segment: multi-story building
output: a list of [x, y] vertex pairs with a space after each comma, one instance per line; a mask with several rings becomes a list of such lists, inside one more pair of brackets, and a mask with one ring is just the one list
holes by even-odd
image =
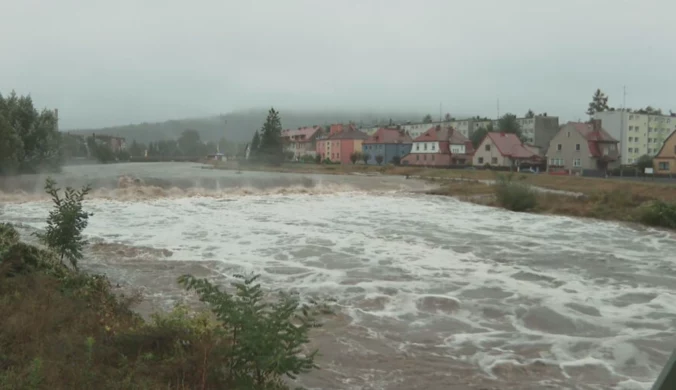
[[474, 152], [471, 141], [461, 133], [450, 127], [444, 127], [437, 125], [430, 128], [420, 136], [414, 139], [412, 145], [410, 153], [401, 160], [402, 165], [437, 166], [464, 165], [472, 161], [472, 153]]
[[480, 143], [473, 155], [473, 165], [477, 166], [508, 167], [514, 168], [524, 164], [539, 165], [544, 159], [539, 154], [539, 148], [522, 143], [516, 135], [511, 133], [489, 132]]
[[461, 133], [464, 137], [470, 137], [474, 131], [482, 127], [487, 128], [491, 121], [487, 119], [481, 119], [470, 118], [466, 119], [453, 119], [449, 121], [443, 121], [441, 122], [437, 121], [429, 123], [416, 123], [412, 124], [410, 123], [401, 125], [401, 128], [413, 138], [417, 138], [426, 132], [429, 128], [434, 126], [451, 127], [456, 131]]
[[317, 139], [316, 148], [318, 154], [324, 159], [345, 164], [351, 163], [350, 157], [353, 152], [362, 152], [362, 142], [369, 137], [364, 132], [357, 130], [354, 125], [348, 125], [336, 124], [330, 126], [329, 134], [325, 137], [323, 136]]
[[368, 156], [366, 163], [371, 165], [378, 164], [379, 155], [382, 158], [381, 163], [389, 163], [394, 162], [395, 158], [401, 159], [411, 151], [412, 139], [403, 130], [395, 128], [380, 128], [367, 139], [362, 142], [362, 152], [364, 156]]
[[[551, 139], [556, 135], [559, 130], [559, 118], [554, 116], [537, 115], [531, 118], [517, 118], [517, 122], [520, 127], [524, 143], [534, 145], [543, 150], [548, 150]], [[494, 130], [498, 132], [503, 130], [499, 128], [499, 120], [494, 120], [493, 123]]]
[[676, 117], [664, 115], [646, 114], [636, 113], [623, 110], [597, 112], [594, 118], [602, 120], [603, 126], [606, 131], [620, 142], [620, 146], [621, 164], [626, 165], [635, 163], [642, 155], [655, 156], [660, 150], [664, 142], [671, 133], [676, 130]]
[[322, 127], [318, 126], [314, 126], [312, 127], [305, 127], [292, 130], [292, 129], [283, 130], [281, 135], [284, 145], [284, 149], [285, 151], [294, 153], [294, 159], [298, 159], [304, 156], [316, 156], [316, 137], [322, 133]]

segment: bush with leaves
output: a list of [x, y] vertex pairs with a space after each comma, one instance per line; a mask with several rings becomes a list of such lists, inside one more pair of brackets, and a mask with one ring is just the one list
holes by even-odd
[[499, 205], [509, 210], [518, 212], [527, 211], [535, 208], [537, 203], [536, 195], [533, 189], [528, 184], [516, 182], [512, 180], [513, 175], [498, 175], [494, 187], [496, 199]]
[[657, 200], [646, 203], [639, 208], [639, 217], [640, 221], [650, 226], [663, 227], [671, 229], [676, 229], [676, 204]]
[[309, 341], [309, 331], [313, 328], [321, 326], [315, 317], [320, 313], [331, 313], [326, 306], [313, 301], [310, 305], [301, 305], [298, 299], [283, 293], [278, 300], [267, 300], [261, 286], [257, 282], [258, 276], [251, 277], [235, 276], [242, 281], [234, 283], [235, 290], [233, 294], [221, 290], [205, 279], [198, 279], [188, 274], [179, 278], [179, 283], [187, 289], [196, 291], [202, 301], [208, 304], [222, 326], [221, 330], [229, 341], [226, 351], [230, 361], [229, 366], [224, 368], [224, 374], [228, 377], [235, 388], [259, 389], [282, 388], [284, 376], [294, 379], [299, 374], [308, 372], [317, 367], [314, 362], [317, 350], [305, 354], [304, 347]]
[[384, 161], [384, 157], [381, 155], [377, 155], [375, 158], [377, 163], [380, 165]]
[[83, 210], [82, 202], [92, 187], [86, 186], [79, 191], [67, 186], [62, 197], [58, 194], [60, 190], [53, 179], [47, 177], [45, 190], [51, 197], [55, 207], [48, 215], [46, 232], [35, 234], [40, 240], [58, 255], [61, 261], [67, 259], [73, 267], [77, 270], [77, 263], [82, 257], [82, 251], [86, 241], [82, 234], [88, 223], [88, 219], [91, 214]]
[[363, 153], [365, 154], [361, 154], [363, 155], [361, 156], [364, 163], [364, 164], [368, 164], [368, 162], [371, 157], [368, 153]]

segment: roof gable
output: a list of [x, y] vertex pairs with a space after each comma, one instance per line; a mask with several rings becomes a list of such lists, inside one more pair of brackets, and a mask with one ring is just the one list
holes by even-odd
[[369, 144], [407, 144], [412, 142], [411, 137], [402, 130], [390, 128], [379, 128], [376, 132], [363, 142]]
[[483, 144], [487, 137], [495, 145], [499, 153], [504, 157], [508, 157], [517, 159], [521, 159], [539, 157], [534, 151], [524, 146], [521, 140], [514, 133], [494, 132], [489, 132], [484, 139]]
[[[672, 145], [671, 141], [673, 137], [674, 138], [676, 139], [676, 131], [675, 129], [664, 141], [659, 151], [656, 155], [656, 157], [664, 157], [666, 156], [661, 156], [667, 145]], [[676, 155], [676, 140], [673, 142], [674, 148], [674, 155]], [[668, 151], [666, 157], [670, 157]]]

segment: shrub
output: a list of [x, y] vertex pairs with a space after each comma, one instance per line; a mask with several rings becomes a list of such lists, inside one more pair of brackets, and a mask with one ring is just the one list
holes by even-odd
[[367, 164], [369, 159], [370, 159], [371, 156], [367, 153], [363, 153], [361, 157], [365, 165], [366, 164]]
[[314, 162], [317, 164], [321, 164], [322, 160], [321, 155], [317, 154], [314, 159]]
[[375, 158], [377, 163], [380, 165], [384, 161], [384, 157], [381, 155], [377, 155]]
[[354, 164], [359, 160], [361, 159], [361, 153], [359, 152], [352, 152], [350, 156], [350, 161]]
[[527, 211], [535, 208], [537, 201], [535, 192], [530, 186], [524, 183], [512, 181], [512, 174], [506, 176], [502, 175], [497, 176], [494, 186], [496, 199], [499, 205], [509, 210], [518, 212]]
[[664, 201], [657, 200], [655, 201], [649, 202], [640, 207], [639, 212], [639, 217], [640, 221], [648, 225], [659, 227], [663, 227], [671, 229], [676, 229], [676, 204], [664, 202]]
[[393, 164], [397, 166], [400, 165], [401, 161], [401, 157], [399, 156], [394, 156], [391, 161], [392, 161]]
[[62, 263], [64, 259], [68, 259], [72, 266], [77, 269], [77, 261], [82, 258], [82, 250], [86, 242], [82, 234], [88, 223], [88, 219], [91, 214], [84, 211], [82, 205], [84, 198], [89, 192], [91, 188], [87, 186], [79, 190], [67, 187], [62, 198], [59, 194], [60, 188], [56, 188], [56, 182], [50, 178], [46, 179], [45, 191], [50, 195], [54, 204], [54, 208], [48, 215], [46, 232], [35, 234], [39, 239], [59, 256]]
[[328, 312], [325, 306], [313, 302], [313, 306], [301, 305], [297, 299], [283, 293], [278, 300], [271, 301], [265, 298], [260, 284], [256, 283], [258, 276], [247, 278], [237, 276], [241, 281], [234, 284], [236, 291], [233, 295], [222, 291], [205, 279], [197, 279], [189, 275], [179, 277], [179, 283], [189, 290], [195, 290], [202, 301], [207, 303], [216, 317], [221, 323], [221, 330], [230, 342], [225, 352], [231, 364], [224, 370], [236, 388], [259, 389], [281, 386], [283, 376], [295, 378], [298, 374], [308, 372], [317, 367], [314, 362], [317, 351], [303, 353], [304, 346], [310, 341], [308, 336], [310, 329], [320, 326], [315, 317], [319, 312]]

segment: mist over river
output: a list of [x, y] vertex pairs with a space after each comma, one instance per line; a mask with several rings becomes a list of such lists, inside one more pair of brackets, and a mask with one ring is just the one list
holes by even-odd
[[[452, 198], [424, 195], [425, 183], [400, 177], [307, 175], [209, 170], [195, 164], [151, 163], [64, 167], [64, 172], [53, 176], [61, 186], [94, 185], [85, 208], [94, 213], [85, 232], [90, 242], [82, 268], [107, 274], [114, 283], [141, 290], [145, 299], [139, 311], [167, 309], [187, 296], [174, 282], [180, 274], [190, 273], [226, 284], [233, 273], [259, 272], [266, 287], [338, 299], [338, 312], [313, 336], [313, 345], [320, 348], [320, 370], [302, 377], [301, 385], [319, 389], [649, 389], [676, 344], [676, 238], [669, 232], [609, 222], [517, 213], [461, 202]], [[44, 176], [24, 176], [0, 180], [0, 221], [15, 223], [27, 241], [31, 232], [43, 228], [51, 204], [42, 191]]]

